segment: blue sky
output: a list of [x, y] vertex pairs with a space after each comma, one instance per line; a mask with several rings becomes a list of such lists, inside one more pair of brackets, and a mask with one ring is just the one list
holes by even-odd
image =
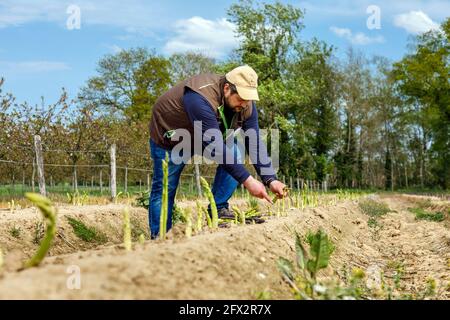
[[[234, 26], [226, 20], [226, 10], [234, 1], [229, 0], [215, 1], [198, 0], [194, 1], [170, 0], [165, 1], [121, 0], [0, 0], [0, 75], [6, 79], [5, 89], [16, 96], [18, 102], [39, 103], [42, 95], [48, 103], [56, 102], [63, 86], [66, 90], [73, 98], [88, 78], [95, 75], [96, 63], [103, 55], [138, 46], [153, 48], [163, 55], [190, 50], [201, 51], [219, 59], [225, 58], [237, 44], [233, 31]], [[436, 28], [450, 13], [450, 0], [334, 0], [303, 1], [281, 0], [306, 10], [305, 27], [300, 36], [306, 40], [316, 37], [336, 47], [340, 57], [350, 45], [368, 55], [382, 55], [394, 60], [400, 59], [407, 51], [408, 39], [415, 34]], [[376, 6], [380, 9], [381, 29], [368, 29], [368, 6]], [[80, 9], [80, 29], [69, 30], [66, 24], [71, 14], [66, 12], [72, 4]]]

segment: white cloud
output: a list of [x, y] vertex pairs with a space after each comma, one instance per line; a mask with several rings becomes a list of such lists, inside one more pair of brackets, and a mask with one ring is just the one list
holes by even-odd
[[391, 18], [395, 15], [404, 12], [408, 12], [414, 10], [420, 10], [427, 13], [436, 20], [444, 20], [450, 11], [450, 0], [385, 0], [345, 0], [323, 1], [300, 0], [298, 7], [306, 9], [306, 18], [316, 20], [327, 21], [331, 18], [342, 18], [367, 17], [366, 8], [371, 5], [376, 5], [380, 7], [383, 17]]
[[354, 34], [353, 33], [350, 29], [346, 28], [340, 28], [333, 26], [329, 29], [338, 36], [346, 39], [355, 45], [368, 45], [374, 43], [382, 43], [385, 41], [383, 36], [379, 35], [375, 37], [370, 37], [365, 34], [361, 32]]
[[24, 61], [20, 62], [6, 61], [0, 61], [0, 67], [3, 71], [7, 72], [16, 73], [37, 73], [59, 71], [63, 71], [72, 69], [64, 62], [46, 61]]
[[401, 14], [395, 16], [394, 21], [395, 26], [405, 29], [408, 33], [415, 34], [419, 34], [427, 32], [431, 30], [439, 30], [440, 25], [432, 20], [428, 15], [421, 11], [410, 11], [409, 13], [405, 13]]
[[131, 33], [138, 33], [146, 36], [150, 36], [154, 35], [154, 31], [150, 30], [163, 26], [168, 23], [163, 19], [168, 19], [167, 14], [163, 14], [163, 8], [164, 4], [155, 2], [150, 3], [143, 0], [130, 0], [126, 1], [116, 0], [38, 0], [2, 0], [0, 3], [0, 28], [16, 26], [34, 22], [44, 22], [57, 23], [64, 27], [69, 16], [66, 11], [69, 6], [73, 4], [80, 7], [81, 15], [81, 27], [88, 25], [104, 25], [116, 27], [123, 29]]
[[190, 51], [200, 52], [214, 58], [221, 58], [233, 49], [237, 47], [239, 42], [235, 35], [235, 25], [223, 18], [215, 21], [208, 20], [201, 17], [193, 17], [186, 20], [180, 20], [175, 23], [175, 36], [167, 42], [164, 47], [164, 51], [169, 54]]

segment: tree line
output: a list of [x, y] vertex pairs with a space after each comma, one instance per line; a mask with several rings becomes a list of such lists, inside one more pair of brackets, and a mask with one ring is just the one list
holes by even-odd
[[[63, 88], [60, 100], [50, 106], [44, 102], [35, 106], [17, 102], [12, 94], [2, 91], [3, 77], [0, 83], [0, 159], [30, 163], [34, 162], [32, 150], [33, 135], [40, 134], [44, 143], [45, 162], [65, 164], [75, 167], [80, 164], [108, 164], [108, 147], [114, 142], [118, 147], [118, 165], [140, 168], [151, 168], [148, 147], [148, 125], [153, 105], [158, 97], [176, 83], [189, 76], [204, 72], [225, 73], [238, 65], [248, 64], [256, 70], [260, 78], [260, 101], [257, 105], [261, 128], [280, 129], [280, 175], [300, 177], [306, 180], [327, 181], [336, 187], [393, 189], [419, 187], [447, 189], [450, 181], [449, 129], [450, 115], [450, 18], [443, 23], [440, 30], [424, 33], [414, 39], [407, 54], [399, 61], [391, 61], [381, 56], [369, 57], [351, 48], [347, 50], [344, 58], [337, 59], [337, 49], [316, 38], [306, 42], [301, 37], [304, 26], [304, 11], [290, 5], [258, 3], [248, 0], [242, 0], [228, 8], [228, 19], [235, 24], [240, 41], [239, 47], [224, 61], [217, 61], [198, 52], [177, 54], [167, 57], [147, 48], [134, 48], [105, 56], [98, 62], [96, 75], [87, 80], [75, 99], [69, 100]], [[31, 174], [29, 165], [15, 166], [0, 163], [0, 184]], [[69, 169], [48, 168], [57, 181], [64, 181], [73, 173]], [[86, 169], [85, 176], [94, 175], [96, 169]]]

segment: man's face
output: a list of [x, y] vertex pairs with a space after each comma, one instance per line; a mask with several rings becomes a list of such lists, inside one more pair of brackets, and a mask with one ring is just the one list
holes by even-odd
[[231, 94], [231, 90], [228, 84], [225, 84], [224, 89], [224, 94], [225, 106], [232, 109], [235, 112], [241, 112], [241, 111], [249, 106], [251, 101], [245, 100], [242, 99], [237, 93]]

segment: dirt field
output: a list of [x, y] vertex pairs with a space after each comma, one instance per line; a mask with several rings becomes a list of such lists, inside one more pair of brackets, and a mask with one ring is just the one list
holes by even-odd
[[[380, 218], [381, 228], [376, 232], [368, 224], [369, 217], [361, 212], [356, 202], [348, 201], [332, 206], [302, 210], [290, 210], [288, 217], [270, 219], [263, 225], [235, 226], [212, 233], [207, 232], [186, 240], [182, 234], [182, 226], [177, 226], [167, 242], [147, 242], [143, 245], [136, 244], [133, 252], [128, 253], [121, 247], [122, 235], [122, 205], [59, 208], [59, 232], [49, 256], [40, 267], [24, 271], [17, 271], [23, 260], [30, 256], [37, 246], [32, 242], [39, 216], [35, 209], [21, 210], [11, 214], [7, 211], [0, 212], [0, 246], [6, 254], [5, 265], [0, 277], [0, 299], [254, 299], [260, 291], [270, 292], [272, 299], [288, 299], [292, 297], [276, 266], [278, 257], [294, 258], [295, 250], [292, 228], [304, 235], [308, 230], [314, 231], [321, 228], [330, 236], [336, 247], [330, 267], [321, 275], [325, 277], [346, 268], [378, 269], [383, 271], [387, 279], [392, 278], [394, 268], [402, 267], [401, 285], [406, 292], [422, 291], [429, 277], [437, 281], [439, 299], [450, 299], [448, 284], [450, 280], [450, 236], [448, 221], [439, 222], [418, 221], [408, 209], [424, 198], [409, 196], [375, 196], [394, 211]], [[106, 235], [107, 241], [101, 244], [84, 242], [76, 237], [67, 221], [66, 216], [71, 216], [95, 226]], [[145, 209], [132, 208], [132, 222], [140, 230], [147, 232], [147, 213]], [[67, 272], [70, 265], [79, 267], [81, 278], [81, 290], [68, 290], [67, 282], [71, 274]], [[434, 206], [448, 208], [449, 202], [432, 199]], [[20, 228], [20, 238], [15, 237], [10, 233], [13, 227]]]

